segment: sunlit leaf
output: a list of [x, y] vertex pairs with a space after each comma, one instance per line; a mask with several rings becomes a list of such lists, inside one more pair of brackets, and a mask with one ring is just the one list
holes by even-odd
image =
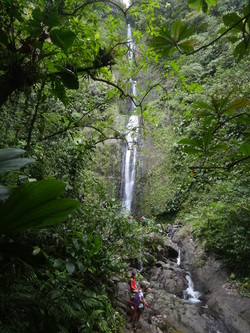
[[206, 13], [207, 13], [208, 9], [208, 5], [212, 5], [215, 6], [216, 4], [216, 0], [188, 0], [189, 7], [191, 8], [196, 6], [197, 7], [197, 11], [200, 11], [202, 9], [203, 12]]
[[229, 104], [225, 110], [225, 112], [229, 111], [230, 110], [234, 110], [236, 109], [245, 107], [250, 106], [250, 100], [246, 97], [242, 97], [244, 98], [240, 98], [235, 100], [231, 103]]
[[66, 269], [67, 271], [70, 275], [74, 273], [75, 269], [75, 265], [73, 263], [67, 262], [66, 263]]

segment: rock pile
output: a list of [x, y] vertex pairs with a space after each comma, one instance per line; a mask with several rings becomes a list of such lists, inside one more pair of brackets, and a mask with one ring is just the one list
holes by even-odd
[[[250, 299], [241, 297], [236, 291], [232, 292], [231, 288], [225, 288], [226, 282], [226, 273], [218, 262], [206, 257], [200, 248], [189, 237], [182, 240], [178, 239], [178, 234], [179, 226], [168, 226], [166, 235], [160, 235], [152, 234], [148, 235], [148, 241], [152, 246], [152, 242], [160, 246], [149, 247], [149, 251], [146, 255], [147, 262], [144, 266], [143, 272], [139, 273], [138, 267], [131, 267], [131, 271], [137, 269], [139, 278], [145, 281], [149, 287], [145, 295], [146, 300], [151, 306], [145, 310], [140, 321], [136, 323], [135, 327], [130, 327], [128, 323], [124, 329], [124, 333], [132, 332], [141, 333], [230, 333], [250, 333]], [[118, 279], [116, 282], [116, 305], [120, 312], [128, 319], [128, 307], [129, 291], [127, 281], [122, 281]], [[187, 292], [191, 278], [194, 280], [195, 287], [200, 298], [193, 299]], [[181, 261], [177, 260], [181, 252]], [[188, 281], [187, 276], [191, 277]], [[153, 251], [152, 248], [157, 249]]]

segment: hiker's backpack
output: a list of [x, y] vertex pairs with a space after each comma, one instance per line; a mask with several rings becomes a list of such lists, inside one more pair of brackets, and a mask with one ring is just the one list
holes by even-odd
[[133, 299], [133, 301], [136, 307], [139, 305], [140, 301], [139, 297], [140, 291], [138, 291], [135, 295]]

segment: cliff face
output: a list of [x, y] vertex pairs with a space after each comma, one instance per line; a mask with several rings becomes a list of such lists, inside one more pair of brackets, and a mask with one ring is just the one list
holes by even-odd
[[[141, 319], [132, 328], [129, 323], [125, 325], [124, 332], [151, 333], [166, 333], [170, 332], [199, 333], [250, 333], [250, 299], [240, 296], [235, 287], [227, 282], [226, 272], [219, 262], [207, 257], [199, 247], [189, 238], [180, 239], [178, 235], [178, 226], [170, 236], [172, 240], [165, 235], [149, 235], [149, 244], [158, 244], [162, 240], [161, 247], [155, 251], [149, 250], [147, 257], [147, 263], [140, 275], [138, 270], [138, 278], [143, 279], [149, 287], [145, 293], [145, 297], [150, 306], [144, 311]], [[127, 303], [129, 295], [127, 282], [117, 281], [116, 305], [129, 322]], [[131, 270], [140, 268], [138, 267], [131, 267]]]

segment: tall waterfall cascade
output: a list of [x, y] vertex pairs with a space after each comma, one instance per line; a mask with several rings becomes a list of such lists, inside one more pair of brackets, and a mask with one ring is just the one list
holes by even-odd
[[[133, 198], [133, 194], [135, 181], [136, 177], [136, 168], [137, 146], [137, 138], [139, 122], [139, 118], [136, 114], [136, 106], [134, 100], [132, 100], [131, 114], [129, 118], [127, 126], [126, 143], [124, 163], [124, 190], [122, 196], [122, 205], [124, 212], [130, 212]], [[132, 34], [130, 24], [128, 24], [127, 32], [128, 44], [129, 50], [128, 55], [130, 67], [132, 68], [135, 47], [134, 42], [132, 38]], [[130, 80], [131, 88], [133, 97], [135, 98], [137, 94], [136, 86], [137, 82], [131, 77]]]

